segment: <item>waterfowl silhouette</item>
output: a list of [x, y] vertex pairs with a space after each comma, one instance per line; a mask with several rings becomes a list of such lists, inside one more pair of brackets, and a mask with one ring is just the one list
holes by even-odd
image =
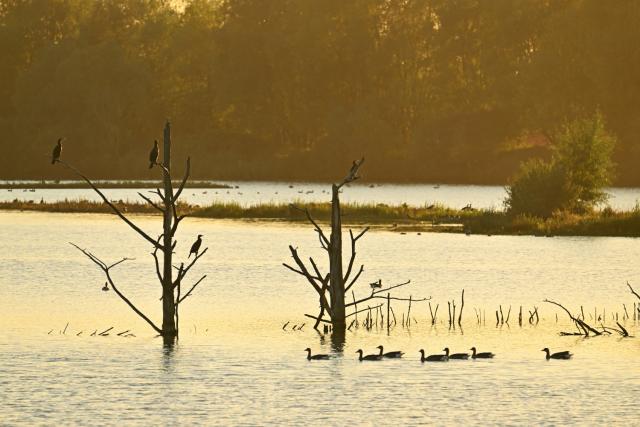
[[311, 350], [310, 348], [306, 348], [305, 350], [308, 354], [307, 355], [307, 360], [326, 360], [330, 359], [330, 356], [327, 354], [321, 354], [311, 355]]
[[55, 164], [59, 159], [61, 154], [62, 146], [62, 142], [63, 138], [59, 138], [57, 142], [57, 144], [54, 148], [52, 154], [52, 160], [51, 164]]
[[376, 348], [380, 348], [380, 353], [379, 355], [386, 358], [401, 358], [404, 354], [404, 352], [400, 351], [395, 351], [384, 353], [383, 352], [383, 347], [384, 346], [380, 345]]
[[447, 347], [443, 349], [443, 350], [448, 358], [450, 359], [465, 360], [469, 358], [469, 354], [467, 353], [459, 353], [449, 354], [450, 352], [449, 348]]
[[425, 353], [423, 349], [418, 350], [421, 354], [421, 362], [443, 362], [448, 361], [449, 357], [445, 354], [440, 354], [430, 355], [426, 357], [425, 358]]
[[478, 353], [477, 354], [475, 346], [470, 349], [472, 352], [472, 356], [470, 356], [474, 359], [481, 358], [492, 358], [496, 355], [490, 352], [482, 352]]
[[202, 235], [198, 235], [197, 239], [193, 244], [190, 250], [190, 252], [188, 257], [189, 259], [192, 254], [198, 255], [198, 252], [202, 243]]
[[382, 360], [383, 356], [379, 354], [373, 354], [367, 355], [363, 357], [363, 350], [360, 349], [355, 352], [359, 354], [359, 361], [377, 361]]
[[562, 359], [567, 360], [571, 358], [573, 354], [568, 351], [564, 351], [553, 353], [551, 354], [549, 349], [547, 348], [543, 348], [545, 349], [540, 350], [546, 353], [546, 358], [547, 360], [552, 359]]
[[378, 281], [374, 282], [373, 282], [369, 284], [372, 289], [379, 288], [383, 287], [382, 286], [382, 282], [380, 278]]
[[149, 157], [150, 164], [149, 169], [152, 169], [155, 164], [156, 166], [159, 153], [158, 141], [154, 139], [154, 146], [150, 152]]

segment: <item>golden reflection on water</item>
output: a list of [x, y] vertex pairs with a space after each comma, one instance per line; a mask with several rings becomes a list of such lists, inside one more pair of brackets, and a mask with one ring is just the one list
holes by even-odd
[[[200, 232], [211, 249], [191, 277], [208, 274], [208, 278], [181, 307], [181, 342], [174, 349], [163, 349], [160, 340], [111, 292], [101, 292], [102, 273], [66, 242], [73, 241], [110, 261], [125, 256], [136, 259], [119, 267], [115, 277], [123, 291], [155, 319], [160, 319], [160, 292], [148, 247], [128, 228], [110, 216], [0, 212], [5, 237], [0, 243], [0, 299], [5, 303], [0, 321], [0, 369], [11, 374], [1, 380], [0, 399], [8, 404], [1, 418], [10, 423], [31, 414], [46, 420], [88, 422], [100, 412], [110, 424], [117, 420], [111, 411], [126, 408], [124, 422], [165, 423], [169, 420], [211, 423], [305, 423], [313, 425], [343, 423], [439, 423], [463, 420], [468, 423], [552, 423], [634, 421], [634, 397], [640, 390], [639, 339], [560, 337], [558, 331], [573, 330], [563, 313], [542, 302], [545, 297], [557, 300], [574, 310], [607, 312], [607, 325], [613, 313], [633, 308], [633, 298], [626, 288], [625, 280], [640, 282], [633, 260], [640, 255], [638, 239], [497, 237], [434, 234], [408, 235], [375, 231], [362, 240], [358, 258], [367, 265], [361, 283], [382, 279], [386, 284], [412, 279], [412, 285], [397, 295], [432, 296], [432, 305], [439, 304], [439, 324], [431, 327], [426, 303], [414, 303], [411, 328], [375, 329], [352, 328], [346, 335], [343, 353], [334, 353], [331, 337], [314, 332], [304, 313], [316, 313], [317, 299], [307, 284], [280, 266], [287, 258], [287, 245], [292, 242], [301, 252], [323, 258], [313, 233], [307, 227], [191, 219], [178, 236], [177, 256], [185, 256], [193, 237]], [[421, 365], [418, 349], [437, 354], [446, 346], [457, 352], [473, 347], [498, 354], [495, 360]], [[359, 364], [355, 351], [375, 352], [378, 345], [407, 352], [405, 359]], [[461, 288], [465, 288], [465, 313], [462, 328], [447, 328], [446, 300], [459, 300]], [[576, 355], [572, 361], [545, 361], [541, 349], [571, 350]], [[113, 326], [116, 333], [130, 328], [137, 337], [90, 337], [91, 332]], [[306, 362], [305, 347], [336, 356], [328, 362]], [[510, 325], [495, 325], [495, 311], [501, 303], [505, 313], [511, 307]], [[159, 225], [156, 217], [135, 217], [145, 230], [151, 231]], [[530, 326], [527, 311], [538, 306], [541, 322]], [[621, 321], [634, 336], [640, 334], [640, 328], [632, 319]], [[487, 323], [477, 326], [474, 308], [484, 310]], [[517, 311], [522, 304], [526, 313], [523, 327], [518, 326]], [[337, 407], [328, 396], [334, 389], [342, 402]], [[396, 304], [396, 316], [407, 309], [405, 304]], [[307, 322], [301, 333], [290, 328]], [[175, 399], [168, 407], [157, 402]], [[368, 293], [363, 284], [356, 294]]]

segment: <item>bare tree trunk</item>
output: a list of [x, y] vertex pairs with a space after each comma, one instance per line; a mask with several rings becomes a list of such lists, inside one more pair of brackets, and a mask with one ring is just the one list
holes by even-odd
[[331, 305], [333, 313], [332, 322], [334, 329], [343, 330], [346, 328], [345, 312], [345, 291], [342, 260], [342, 239], [341, 218], [339, 194], [339, 188], [335, 183], [332, 187], [332, 204], [331, 231], [329, 251], [330, 265], [330, 287]]
[[167, 120], [164, 130], [163, 165], [164, 196], [163, 227], [163, 275], [162, 279], [163, 297], [163, 316], [162, 329], [165, 342], [173, 341], [176, 335], [175, 314], [175, 309], [176, 303], [174, 299], [174, 293], [172, 277], [172, 230], [173, 208], [173, 191], [170, 174], [171, 168], [171, 145], [170, 124]]

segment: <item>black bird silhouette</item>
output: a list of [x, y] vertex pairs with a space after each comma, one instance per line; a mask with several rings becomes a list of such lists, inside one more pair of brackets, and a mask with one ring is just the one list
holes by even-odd
[[188, 257], [189, 259], [192, 254], [196, 254], [194, 255], [197, 256], [202, 243], [202, 235], [198, 235], [197, 239], [193, 244], [190, 250], [190, 252]]
[[311, 355], [311, 350], [312, 349], [308, 348], [304, 350], [308, 353], [307, 356], [307, 360], [326, 360], [330, 359], [330, 356], [327, 354], [321, 354]]
[[359, 349], [356, 353], [359, 353], [359, 361], [377, 361], [382, 360], [383, 356], [379, 354], [373, 354], [367, 355], [363, 357], [363, 350]]
[[465, 360], [469, 358], [469, 354], [467, 353], [459, 353], [449, 354], [450, 352], [449, 348], [447, 347], [443, 349], [443, 350], [448, 358], [451, 359]]
[[400, 351], [395, 351], [384, 353], [383, 352], [383, 347], [384, 346], [380, 345], [376, 348], [380, 348], [380, 356], [387, 358], [401, 358], [404, 354], [404, 352]]
[[153, 168], [154, 165], [157, 164], [157, 161], [159, 153], [158, 141], [154, 139], [154, 146], [151, 151], [149, 155], [149, 159], [150, 163], [149, 169]]
[[383, 287], [382, 286], [382, 282], [380, 278], [377, 282], [373, 282], [369, 284], [372, 289], [379, 288]]
[[473, 359], [482, 358], [492, 358], [496, 355], [490, 352], [482, 352], [478, 353], [477, 354], [475, 346], [470, 349], [472, 352], [472, 357]]
[[558, 352], [551, 354], [549, 349], [547, 348], [543, 348], [545, 349], [540, 350], [546, 353], [546, 358], [547, 360], [552, 359], [562, 359], [567, 360], [571, 358], [573, 354], [568, 351], [564, 351]]
[[108, 283], [106, 281], [103, 287], [102, 286], [102, 291], [109, 291]]
[[444, 362], [449, 360], [448, 356], [444, 354], [440, 354], [430, 355], [426, 357], [425, 356], [425, 351], [422, 349], [418, 350], [421, 354], [421, 362]]
[[62, 138], [58, 138], [57, 144], [54, 148], [52, 154], [52, 160], [51, 164], [55, 164], [59, 159], [61, 154], [62, 148]]

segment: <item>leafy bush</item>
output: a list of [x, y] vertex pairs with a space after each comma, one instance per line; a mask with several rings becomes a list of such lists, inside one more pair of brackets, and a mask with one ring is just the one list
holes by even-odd
[[610, 184], [614, 166], [611, 156], [615, 145], [615, 138], [606, 132], [603, 119], [599, 113], [590, 118], [575, 120], [563, 126], [553, 137], [553, 155], [550, 161], [532, 160], [524, 163], [508, 187], [505, 205], [509, 212], [515, 214], [528, 214], [546, 218], [552, 215], [554, 211], [565, 211], [578, 213], [590, 211], [597, 203], [607, 200], [603, 188]]

